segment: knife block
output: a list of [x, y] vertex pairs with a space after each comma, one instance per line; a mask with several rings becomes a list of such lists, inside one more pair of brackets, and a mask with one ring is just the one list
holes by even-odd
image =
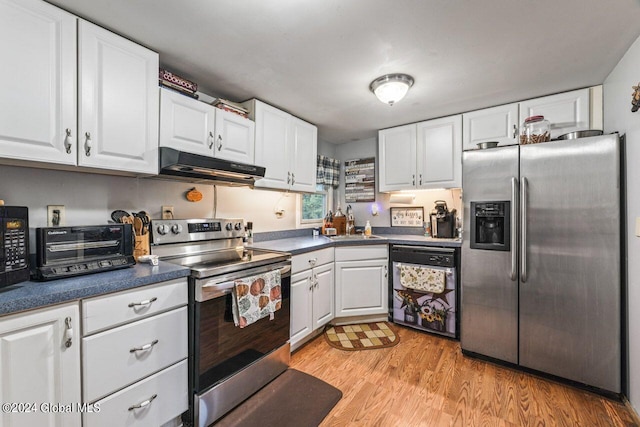
[[345, 235], [346, 233], [346, 218], [345, 216], [342, 216], [338, 217], [334, 217], [333, 220], [333, 226], [336, 230], [337, 235]]
[[146, 255], [150, 255], [150, 250], [149, 233], [141, 235], [135, 235], [135, 241], [133, 255], [136, 262], [140, 256]]

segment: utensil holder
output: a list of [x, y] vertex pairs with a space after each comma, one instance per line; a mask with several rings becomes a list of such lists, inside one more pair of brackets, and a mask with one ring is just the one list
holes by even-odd
[[133, 254], [135, 260], [137, 261], [140, 256], [146, 255], [150, 255], [150, 250], [149, 233], [141, 235], [135, 235], [135, 242]]

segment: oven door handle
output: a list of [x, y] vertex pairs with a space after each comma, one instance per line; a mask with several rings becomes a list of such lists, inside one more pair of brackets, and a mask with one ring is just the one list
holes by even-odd
[[[195, 300], [198, 302], [202, 302], [221, 297], [231, 293], [235, 285], [235, 280], [225, 280], [220, 282], [210, 282], [196, 287], [196, 296]], [[283, 278], [289, 276], [291, 271], [291, 265], [289, 264], [278, 268]], [[238, 275], [238, 279], [244, 277]], [[274, 270], [268, 270], [264, 272], [269, 272]]]

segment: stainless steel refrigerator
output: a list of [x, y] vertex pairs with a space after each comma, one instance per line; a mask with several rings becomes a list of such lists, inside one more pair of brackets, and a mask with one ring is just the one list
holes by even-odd
[[464, 215], [461, 279], [461, 345], [464, 352], [490, 357], [615, 393], [621, 393], [621, 294], [622, 290], [621, 217], [621, 148], [618, 136], [614, 134], [597, 137], [463, 152], [463, 191]]

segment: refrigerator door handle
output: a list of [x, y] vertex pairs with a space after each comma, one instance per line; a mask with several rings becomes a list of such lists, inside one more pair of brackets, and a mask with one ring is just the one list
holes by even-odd
[[521, 274], [520, 278], [522, 283], [527, 282], [527, 189], [528, 183], [527, 178], [523, 176], [521, 179], [521, 203], [520, 216], [521, 222], [520, 227], [521, 239], [520, 237], [521, 247]]
[[518, 193], [518, 182], [516, 178], [512, 176], [511, 181], [511, 225], [512, 229], [510, 235], [511, 240], [510, 244], [511, 248], [511, 267], [510, 278], [513, 282], [517, 280], [517, 219]]

